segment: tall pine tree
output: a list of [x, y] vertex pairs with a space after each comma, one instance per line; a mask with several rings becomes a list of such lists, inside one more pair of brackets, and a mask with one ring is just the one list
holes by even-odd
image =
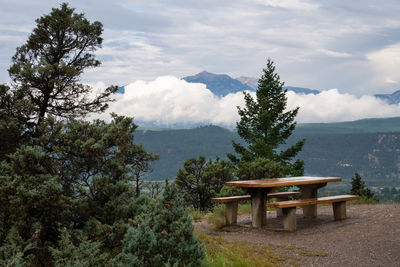
[[36, 20], [37, 25], [25, 44], [19, 47], [12, 59], [12, 64], [8, 71], [13, 83], [13, 88], [34, 106], [26, 114], [26, 120], [30, 122], [27, 126], [31, 126], [32, 132], [36, 132], [37, 127], [48, 114], [58, 117], [67, 118], [74, 118], [78, 116], [83, 116], [91, 112], [101, 112], [107, 108], [107, 103], [111, 100], [110, 95], [117, 90], [117, 86], [112, 86], [92, 98], [90, 94], [92, 88], [79, 82], [80, 76], [86, 69], [95, 67], [101, 64], [95, 57], [94, 52], [101, 47], [102, 41], [101, 34], [103, 30], [102, 24], [97, 21], [92, 23], [85, 18], [83, 14], [78, 14], [64, 2], [60, 8], [53, 8], [51, 13], [43, 16]]
[[[101, 260], [96, 255], [120, 250], [121, 240], [140, 209], [136, 208], [134, 187], [132, 183], [134, 169], [140, 165], [140, 172], [149, 171], [148, 164], [159, 157], [145, 151], [143, 147], [133, 142], [136, 126], [131, 118], [113, 115], [110, 122], [99, 120], [90, 122], [77, 118], [92, 112], [99, 112], [105, 109], [115, 87], [111, 87], [96, 96], [90, 93], [90, 87], [79, 83], [79, 77], [85, 69], [101, 64], [95, 58], [94, 51], [101, 46], [101, 22], [89, 22], [82, 14], [78, 14], [65, 3], [59, 8], [54, 8], [51, 13], [38, 19], [36, 27], [26, 43], [18, 48], [9, 71], [13, 82], [13, 88], [0, 84], [0, 207], [0, 265], [47, 266], [68, 265], [81, 266], [85, 260]], [[96, 266], [100, 264], [91, 263], [86, 266]]]
[[294, 120], [298, 112], [299, 108], [290, 111], [286, 111], [287, 101], [286, 92], [283, 88], [284, 83], [280, 81], [280, 77], [275, 71], [275, 67], [273, 61], [268, 59], [266, 68], [263, 70], [263, 74], [259, 80], [255, 99], [248, 93], [244, 91], [245, 104], [245, 108], [238, 107], [238, 112], [241, 118], [237, 125], [238, 133], [248, 145], [247, 147], [233, 141], [233, 145], [235, 152], [239, 155], [227, 154], [231, 161], [238, 166], [251, 162], [259, 158], [265, 158], [277, 163], [281, 163], [284, 169], [282, 174], [288, 176], [304, 175], [304, 162], [300, 160], [293, 161], [293, 159], [303, 147], [305, 140], [300, 140], [294, 145], [284, 150], [280, 150], [295, 128], [296, 124]]

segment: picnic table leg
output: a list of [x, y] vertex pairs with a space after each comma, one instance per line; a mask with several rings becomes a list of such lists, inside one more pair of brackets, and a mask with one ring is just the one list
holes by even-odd
[[[316, 184], [304, 185], [300, 186], [301, 193], [302, 199], [313, 198], [317, 198], [317, 190], [322, 187], [323, 187], [327, 184], [325, 183], [321, 184]], [[306, 218], [316, 218], [317, 216], [317, 205], [309, 205], [307, 206], [303, 206], [303, 216]]]
[[334, 217], [335, 220], [341, 220], [346, 219], [346, 201], [342, 201], [340, 202], [333, 202], [332, 205], [333, 205]]
[[[283, 217], [283, 213], [282, 208], [276, 208], [276, 211], [277, 217]], [[277, 199], [278, 203], [280, 201], [284, 201], [288, 200], [288, 197], [278, 197]]]
[[226, 225], [236, 225], [237, 223], [237, 216], [238, 206], [238, 202], [232, 202], [230, 203], [226, 203], [226, 219]]
[[252, 218], [252, 226], [258, 228], [259, 228], [266, 225], [266, 198], [267, 192], [270, 190], [262, 188], [261, 188], [258, 188], [254, 189], [249, 189], [249, 192], [251, 196]]

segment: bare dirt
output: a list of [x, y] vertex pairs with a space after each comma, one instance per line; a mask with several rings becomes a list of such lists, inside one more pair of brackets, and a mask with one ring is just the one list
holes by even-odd
[[359, 205], [347, 205], [347, 219], [334, 222], [332, 206], [318, 206], [318, 219], [303, 219], [301, 208], [297, 210], [297, 232], [282, 232], [282, 220], [276, 217], [275, 211], [267, 212], [267, 226], [259, 229], [251, 227], [251, 214], [243, 214], [238, 216], [238, 225], [224, 228], [218, 231], [204, 220], [195, 224], [196, 230], [213, 235], [219, 235], [228, 240], [246, 241], [256, 245], [266, 245], [278, 255], [282, 255], [286, 259], [282, 262], [283, 266], [299, 265], [306, 266], [400, 266], [400, 204], [361, 204]]

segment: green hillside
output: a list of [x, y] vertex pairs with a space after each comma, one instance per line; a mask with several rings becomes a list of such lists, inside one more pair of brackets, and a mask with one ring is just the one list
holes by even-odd
[[366, 119], [354, 121], [347, 122], [329, 123], [308, 123], [298, 124], [296, 130], [296, 134], [302, 135], [303, 134], [339, 134], [362, 133], [368, 133], [391, 132], [400, 132], [400, 117], [395, 117], [391, 118], [380, 118]]
[[153, 164], [154, 171], [149, 176], [154, 179], [174, 178], [179, 168], [182, 168], [185, 160], [192, 157], [196, 157], [203, 155], [209, 158], [213, 158], [217, 157], [226, 158], [226, 152], [233, 152], [232, 143], [232, 139], [239, 141], [239, 137], [235, 132], [216, 126], [205, 126], [192, 129], [184, 129], [157, 131], [146, 131], [138, 130], [134, 140], [143, 145], [147, 151], [154, 152], [160, 155], [160, 159]]
[[[317, 124], [301, 124], [287, 142], [292, 143], [301, 138], [306, 138], [306, 143], [299, 157], [305, 161], [305, 171], [307, 175], [336, 176], [343, 177], [344, 182], [330, 185], [327, 190], [344, 191], [348, 189], [351, 177], [358, 171], [369, 186], [378, 187], [400, 186], [400, 118], [389, 118], [387, 119], [369, 119], [352, 122]], [[235, 132], [216, 126], [205, 126], [192, 129], [159, 130], [155, 131], [149, 130], [144, 131], [138, 130], [134, 140], [142, 145], [149, 151], [160, 155], [160, 160], [153, 165], [154, 170], [148, 178], [155, 179], [174, 178], [179, 168], [182, 168], [186, 159], [203, 155], [209, 158], [219, 157], [226, 159], [226, 152], [233, 152], [231, 140], [240, 141], [239, 137]]]

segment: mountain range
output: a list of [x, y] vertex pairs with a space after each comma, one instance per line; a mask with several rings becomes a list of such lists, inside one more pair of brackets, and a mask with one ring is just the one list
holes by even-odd
[[[207, 88], [215, 94], [220, 96], [224, 96], [230, 93], [235, 93], [239, 91], [247, 90], [251, 91], [255, 91], [257, 88], [258, 79], [254, 77], [248, 77], [242, 76], [235, 79], [225, 74], [218, 74], [210, 73], [206, 71], [203, 71], [195, 75], [182, 78], [188, 82], [193, 82], [206, 84]], [[391, 94], [375, 94], [374, 96], [385, 101], [390, 104], [400, 104], [400, 89]], [[321, 91], [314, 89], [305, 88], [301, 87], [289, 86], [284, 86], [284, 89], [295, 92], [297, 94], [319, 94]]]
[[[258, 83], [258, 79], [253, 77], [248, 77], [242, 76], [235, 79], [225, 74], [216, 74], [205, 71], [203, 71], [195, 75], [181, 78], [187, 82], [196, 83], [201, 83], [206, 84], [206, 87], [216, 95], [221, 96], [225, 96], [230, 93], [234, 93], [246, 90], [251, 91], [256, 91]], [[284, 90], [285, 89], [293, 91], [298, 94], [317, 94], [321, 92], [313, 89], [298, 87], [288, 86], [284, 86]]]
[[[258, 78], [241, 76], [237, 78], [233, 78], [228, 75], [224, 74], [216, 74], [205, 71], [203, 71], [195, 75], [183, 77], [182, 79], [188, 82], [193, 83], [200, 83], [205, 84], [207, 88], [216, 95], [222, 97], [227, 95], [231, 93], [235, 93], [247, 90], [250, 91], [255, 91], [257, 88]], [[400, 89], [390, 94], [374, 94], [375, 97], [381, 99], [385, 101], [389, 104], [400, 104]], [[284, 88], [297, 94], [319, 94], [321, 91], [314, 89], [300, 87], [290, 86], [284, 86]], [[125, 86], [118, 87], [117, 93], [123, 94], [125, 91]]]

